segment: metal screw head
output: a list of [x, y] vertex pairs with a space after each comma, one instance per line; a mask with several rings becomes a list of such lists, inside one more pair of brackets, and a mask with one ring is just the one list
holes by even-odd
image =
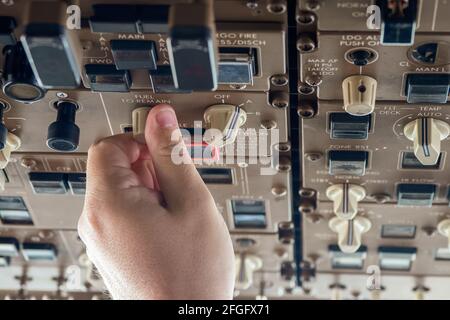
[[310, 86], [314, 87], [318, 86], [322, 83], [323, 79], [321, 77], [314, 75], [308, 75], [305, 80], [306, 83]]
[[68, 94], [64, 92], [57, 92], [56, 95], [58, 98], [63, 99], [67, 98], [68, 96]]
[[291, 169], [291, 162], [289, 158], [284, 157], [280, 157], [279, 159], [279, 163], [276, 166], [276, 170], [280, 172], [289, 172]]
[[373, 199], [373, 200], [380, 204], [383, 204], [387, 202], [391, 199], [390, 195], [386, 194], [374, 194], [371, 196]]
[[277, 97], [272, 100], [271, 104], [274, 108], [281, 109], [285, 108], [289, 106], [289, 101], [281, 97]]
[[315, 42], [310, 38], [304, 36], [299, 38], [296, 44], [297, 50], [301, 53], [308, 53], [314, 51], [316, 48]]
[[22, 158], [20, 164], [25, 168], [30, 169], [36, 166], [37, 164], [35, 160], [28, 158]]
[[307, 104], [301, 104], [297, 109], [297, 114], [301, 117], [307, 119], [313, 118], [314, 117], [316, 113], [314, 109], [311, 105]]
[[49, 230], [41, 230], [40, 232], [39, 230], [38, 236], [41, 238], [45, 240], [52, 239], [54, 236], [54, 232]]
[[276, 148], [274, 149], [280, 152], [288, 152], [292, 149], [291, 148], [290, 144], [286, 143], [277, 143], [279, 144], [275, 144], [274, 148]]
[[279, 74], [281, 75], [274, 75], [271, 77], [271, 81], [272, 85], [277, 86], [284, 86], [288, 84], [288, 79], [286, 75]]
[[433, 226], [424, 226], [423, 228], [422, 226], [422, 230], [427, 236], [431, 237], [435, 235], [437, 231], [437, 229]]
[[253, 10], [258, 8], [259, 4], [258, 4], [257, 0], [249, 0], [249, 2], [248, 0], [246, 4], [247, 8], [248, 8]]
[[246, 87], [246, 85], [242, 84], [231, 84], [229, 85], [231, 89], [236, 90], [244, 90]]
[[287, 193], [287, 189], [285, 187], [281, 186], [274, 186], [273, 188], [272, 186], [271, 192], [274, 196], [278, 197], [282, 197], [286, 195]]
[[309, 161], [314, 162], [318, 161], [323, 158], [323, 154], [318, 152], [313, 152], [309, 153], [305, 153], [305, 159], [307, 159]]
[[279, 15], [285, 13], [287, 9], [287, 5], [286, 5], [285, 1], [281, 0], [272, 0], [272, 2], [267, 5], [267, 9], [269, 13], [275, 14]]
[[264, 120], [262, 121], [261, 122], [261, 128], [268, 130], [269, 130], [273, 129], [277, 127], [277, 123], [273, 120]]

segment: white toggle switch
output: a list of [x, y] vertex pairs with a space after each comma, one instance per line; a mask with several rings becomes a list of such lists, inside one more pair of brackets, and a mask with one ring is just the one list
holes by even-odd
[[447, 138], [450, 133], [450, 125], [442, 120], [424, 117], [425, 118], [419, 118], [407, 124], [404, 128], [404, 135], [410, 140], [414, 142], [414, 153], [418, 160], [424, 165], [435, 165], [439, 158], [441, 150], [441, 141]]
[[326, 191], [326, 195], [329, 199], [333, 201], [333, 210], [336, 215], [340, 218], [344, 220], [348, 220], [353, 219], [356, 215], [358, 211], [358, 203], [365, 198], [366, 192], [364, 188], [358, 185], [345, 183], [343, 184], [338, 184], [330, 186]]
[[209, 144], [219, 148], [234, 142], [239, 132], [239, 128], [243, 126], [247, 119], [247, 114], [242, 108], [232, 105], [214, 105], [207, 108], [204, 114], [204, 119], [209, 130], [206, 131], [204, 137], [204, 141]]
[[145, 129], [147, 117], [149, 112], [151, 108], [149, 107], [139, 107], [141, 108], [137, 108], [132, 111], [132, 123], [133, 133], [134, 139], [141, 143], [145, 144]]
[[247, 290], [252, 286], [253, 282], [253, 276], [254, 272], [262, 268], [263, 263], [261, 258], [255, 255], [249, 254], [236, 254], [235, 260], [236, 266], [236, 271], [235, 290]]
[[448, 247], [450, 251], [450, 219], [445, 219], [438, 224], [437, 228], [440, 234], [448, 238]]
[[11, 153], [19, 149], [21, 145], [21, 139], [13, 133], [9, 132], [7, 136], [5, 147], [0, 151], [0, 169], [5, 169], [10, 160], [11, 154]]
[[342, 84], [344, 108], [348, 114], [357, 116], [361, 116], [370, 114], [374, 111], [376, 100], [377, 84], [377, 80], [368, 76], [362, 75], [356, 75], [345, 78]]
[[354, 253], [360, 248], [361, 244], [362, 234], [363, 234], [369, 231], [372, 225], [369, 219], [362, 217], [357, 217], [352, 220], [343, 220], [337, 217], [333, 217], [329, 222], [329, 226], [332, 231], [338, 233], [338, 245], [342, 252], [347, 253]]

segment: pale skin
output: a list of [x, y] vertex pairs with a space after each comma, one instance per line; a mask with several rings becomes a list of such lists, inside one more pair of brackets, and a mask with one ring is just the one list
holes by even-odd
[[171, 150], [175, 142], [171, 138], [173, 131], [178, 129], [178, 122], [172, 107], [164, 104], [151, 108], [147, 119], [145, 135], [146, 144], [139, 143], [129, 134], [116, 135], [97, 142], [89, 149], [87, 169], [87, 189], [84, 207], [78, 226], [80, 236], [87, 248], [88, 255], [99, 271], [113, 299], [232, 299], [235, 274], [234, 256], [231, 239], [225, 223], [212, 197], [192, 163], [177, 165], [171, 161]]

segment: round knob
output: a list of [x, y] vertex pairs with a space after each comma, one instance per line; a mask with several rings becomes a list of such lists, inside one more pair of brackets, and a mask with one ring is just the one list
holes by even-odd
[[75, 123], [75, 117], [78, 106], [74, 102], [66, 101], [60, 101], [57, 105], [57, 117], [56, 121], [50, 124], [48, 128], [47, 143], [48, 147], [57, 151], [67, 152], [74, 151], [78, 148], [80, 131], [79, 127]]
[[40, 87], [31, 67], [21, 43], [17, 43], [15, 46], [7, 46], [2, 50], [5, 56], [4, 65], [2, 89], [5, 95], [14, 100], [23, 103], [32, 103], [42, 99], [46, 95], [46, 90]]
[[377, 84], [377, 80], [368, 76], [360, 75], [355, 75], [349, 77], [344, 80], [342, 84], [344, 105], [345, 110], [350, 114], [356, 116], [362, 116], [370, 114], [374, 111], [376, 99]]

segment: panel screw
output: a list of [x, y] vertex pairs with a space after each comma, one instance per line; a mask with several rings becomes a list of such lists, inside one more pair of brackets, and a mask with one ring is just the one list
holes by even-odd
[[280, 152], [289, 152], [291, 149], [290, 145], [287, 143], [279, 143], [274, 146], [275, 150], [279, 151]]
[[280, 157], [279, 162], [276, 167], [276, 170], [280, 172], [289, 172], [291, 169], [291, 162], [289, 158], [284, 157]]
[[375, 194], [371, 196], [374, 200], [375, 201], [380, 204], [383, 204], [387, 202], [391, 199], [390, 195], [386, 194]]
[[28, 158], [22, 158], [20, 163], [24, 168], [31, 169], [37, 165], [36, 161], [32, 159]]
[[314, 87], [318, 86], [322, 83], [323, 79], [318, 76], [308, 75], [305, 80], [306, 83], [310, 86]]
[[277, 123], [273, 120], [263, 120], [261, 123], [261, 128], [268, 130], [269, 130], [273, 129], [277, 127]]
[[283, 186], [274, 186], [273, 188], [272, 186], [271, 192], [274, 196], [278, 197], [282, 197], [286, 195], [287, 193], [287, 189]]
[[301, 117], [307, 119], [312, 118], [314, 117], [316, 113], [314, 108], [311, 105], [307, 104], [302, 104], [304, 105], [300, 105], [297, 110], [297, 114]]
[[64, 92], [57, 92], [56, 95], [58, 98], [63, 99], [67, 98], [68, 96], [68, 94]]
[[303, 36], [299, 38], [296, 44], [297, 50], [301, 53], [308, 53], [314, 51], [316, 47], [315, 43], [311, 38], [306, 36]]
[[287, 108], [289, 105], [289, 95], [283, 92], [279, 92], [274, 94], [273, 95], [270, 102], [272, 107], [279, 109]]
[[318, 152], [314, 152], [310, 153], [306, 153], [305, 155], [305, 158], [309, 161], [314, 162], [318, 161], [323, 158], [323, 154]]
[[277, 86], [284, 86], [288, 84], [288, 79], [286, 75], [282, 75], [282, 74], [280, 75], [274, 75], [271, 77], [271, 81], [272, 85]]
[[305, 12], [297, 16], [297, 22], [300, 24], [309, 25], [315, 22], [315, 18], [314, 14], [307, 12]]
[[258, 8], [259, 4], [258, 4], [257, 0], [249, 0], [249, 2], [248, 0], [246, 4], [247, 8], [248, 8], [253, 10]]
[[430, 237], [435, 235], [437, 230], [436, 229], [435, 227], [431, 226], [424, 226], [422, 229], [422, 230], [426, 235]]
[[43, 239], [45, 240], [52, 239], [54, 236], [54, 232], [53, 232], [49, 230], [41, 230], [40, 232], [39, 230], [38, 236]]
[[267, 5], [267, 9], [270, 13], [279, 15], [285, 13], [287, 9], [287, 7], [285, 1], [281, 0], [273, 0], [272, 2]]

